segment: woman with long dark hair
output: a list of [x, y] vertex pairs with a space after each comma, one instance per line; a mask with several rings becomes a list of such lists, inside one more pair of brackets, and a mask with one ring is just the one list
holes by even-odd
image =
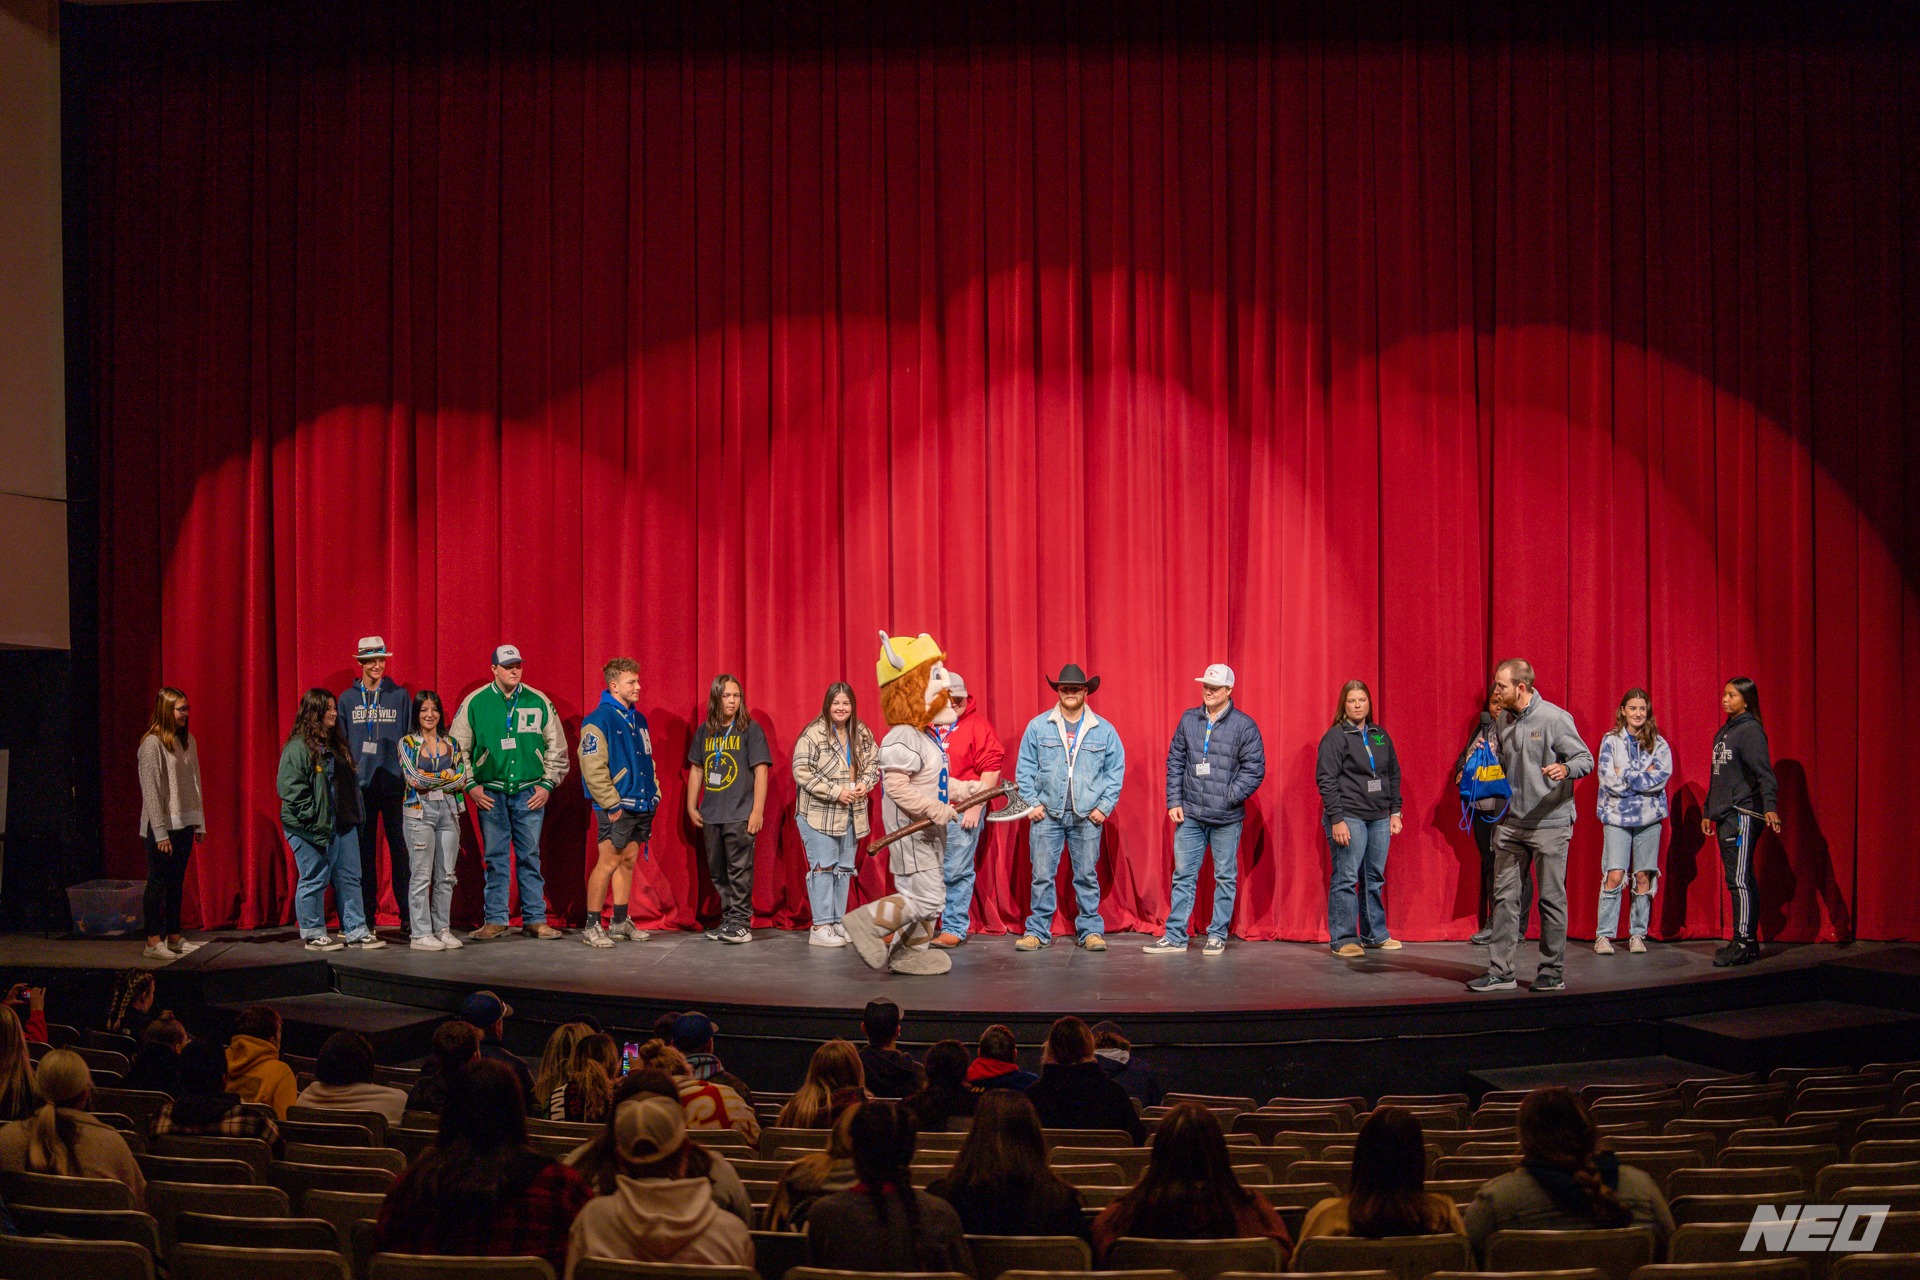
[[[278, 766], [277, 782], [283, 828], [294, 855], [298, 875], [294, 906], [301, 935], [309, 951], [336, 951], [347, 945], [367, 950], [385, 947], [364, 918], [357, 833], [361, 816], [360, 790], [332, 692], [312, 687], [303, 696]], [[325, 896], [329, 884], [334, 889], [341, 925], [341, 939], [330, 936], [326, 928]]]
[[158, 691], [150, 721], [138, 747], [138, 772], [142, 796], [141, 836], [146, 847], [148, 875], [144, 898], [146, 945], [143, 955], [148, 959], [172, 960], [197, 948], [200, 944], [186, 941], [180, 931], [181, 900], [187, 864], [196, 838], [206, 838], [197, 743], [188, 728], [190, 707], [185, 693], [169, 686]]
[[869, 834], [868, 798], [878, 781], [878, 746], [872, 731], [859, 720], [854, 690], [844, 681], [828, 686], [819, 716], [806, 726], [795, 742], [791, 764], [797, 792], [796, 821], [808, 861], [807, 883], [812, 915], [811, 946], [838, 947], [848, 944], [841, 924], [854, 871], [858, 841]]
[[1452, 1198], [1425, 1191], [1426, 1155], [1423, 1129], [1417, 1117], [1403, 1108], [1387, 1106], [1376, 1109], [1356, 1134], [1349, 1194], [1320, 1201], [1308, 1212], [1299, 1235], [1302, 1242], [1313, 1236], [1349, 1236], [1371, 1238], [1465, 1232], [1464, 1221]]
[[974, 1116], [980, 1094], [966, 1085], [966, 1076], [971, 1060], [964, 1045], [955, 1040], [943, 1040], [930, 1047], [923, 1063], [925, 1082], [923, 1086], [903, 1099], [903, 1104], [913, 1111], [923, 1132], [945, 1132], [952, 1118]]
[[1620, 1163], [1616, 1155], [1598, 1149], [1598, 1133], [1583, 1104], [1569, 1088], [1555, 1087], [1534, 1090], [1520, 1105], [1517, 1117], [1521, 1168], [1486, 1182], [1464, 1214], [1467, 1233], [1477, 1252], [1494, 1231], [1504, 1229], [1561, 1230], [1647, 1226], [1655, 1231], [1661, 1252], [1675, 1225], [1656, 1181], [1642, 1170]]
[[911, 1112], [894, 1102], [876, 1101], [863, 1104], [850, 1120], [849, 1138], [858, 1182], [853, 1188], [818, 1201], [808, 1216], [807, 1231], [812, 1259], [815, 1266], [865, 1271], [958, 1272], [973, 1274], [972, 1262], [959, 1216], [950, 1204], [913, 1187], [909, 1170], [917, 1141], [917, 1127]]
[[548, 1119], [582, 1123], [600, 1122], [606, 1119], [611, 1105], [614, 1083], [619, 1074], [619, 1050], [613, 1038], [605, 1033], [592, 1033], [581, 1038], [574, 1046], [565, 1076], [548, 1097]]
[[1122, 1237], [1190, 1239], [1271, 1238], [1278, 1242], [1285, 1257], [1292, 1243], [1286, 1225], [1263, 1196], [1245, 1191], [1233, 1174], [1225, 1137], [1216, 1117], [1199, 1102], [1177, 1103], [1164, 1117], [1154, 1135], [1148, 1166], [1138, 1182], [1099, 1214], [1090, 1228], [1096, 1265], [1103, 1265], [1115, 1242]]
[[840, 1092], [826, 1147], [797, 1158], [780, 1174], [767, 1207], [763, 1226], [765, 1230], [798, 1232], [806, 1229], [806, 1219], [813, 1205], [828, 1196], [850, 1189], [859, 1181], [852, 1162], [851, 1123], [854, 1115], [864, 1103], [864, 1096], [850, 1089]]
[[465, 944], [451, 929], [450, 912], [460, 845], [460, 820], [465, 808], [465, 792], [473, 783], [470, 758], [447, 732], [446, 713], [438, 693], [423, 689], [413, 698], [410, 730], [400, 741], [398, 752], [405, 785], [402, 801], [402, 827], [409, 854], [408, 916], [411, 930], [410, 949], [434, 951], [460, 948]]
[[104, 1028], [107, 1032], [139, 1040], [154, 1017], [151, 1011], [155, 996], [155, 979], [151, 970], [129, 969], [117, 973], [110, 997]]
[[1712, 751], [1712, 769], [1702, 825], [1705, 834], [1718, 840], [1732, 906], [1733, 925], [1731, 941], [1716, 953], [1715, 966], [1725, 967], [1750, 963], [1759, 958], [1752, 887], [1752, 860], [1756, 819], [1776, 834], [1782, 829], [1776, 807], [1777, 788], [1756, 685], [1747, 677], [1737, 676], [1724, 683], [1721, 702], [1727, 720], [1716, 733]]
[[532, 1150], [527, 1141], [522, 1085], [505, 1065], [480, 1057], [455, 1071], [449, 1081], [437, 1139], [393, 1184], [382, 1207], [377, 1228], [378, 1248], [402, 1253], [544, 1257], [558, 1274], [565, 1266], [569, 1234], [575, 1217], [593, 1195], [585, 1180], [571, 1168]]
[[1362, 957], [1367, 949], [1398, 949], [1401, 944], [1389, 935], [1383, 902], [1384, 880], [1390, 837], [1402, 831], [1400, 765], [1392, 742], [1375, 717], [1370, 691], [1365, 682], [1356, 679], [1345, 682], [1337, 699], [1336, 716], [1319, 745], [1316, 772], [1332, 866], [1328, 903], [1328, 926], [1333, 953], [1344, 958]]
[[1628, 890], [1627, 877], [1632, 874], [1628, 951], [1643, 954], [1651, 913], [1651, 899], [1657, 887], [1661, 831], [1668, 815], [1666, 787], [1673, 770], [1670, 746], [1657, 730], [1648, 693], [1635, 687], [1624, 695], [1617, 710], [1615, 728], [1601, 739], [1596, 770], [1599, 783], [1597, 814], [1603, 830], [1603, 874], [1596, 928], [1595, 952], [1613, 954], [1612, 938], [1617, 931], [1621, 896]]
[[724, 672], [712, 680], [704, 720], [688, 738], [686, 808], [691, 825], [700, 830], [709, 873], [721, 902], [722, 920], [704, 935], [710, 939], [733, 944], [751, 943], [753, 864], [755, 840], [763, 825], [771, 755], [763, 730], [750, 716], [741, 680]]
[[969, 1234], [1037, 1236], [1058, 1235], [1089, 1236], [1079, 1191], [1054, 1174], [1048, 1163], [1044, 1136], [1038, 1115], [1023, 1094], [1008, 1090], [994, 1090], [979, 1098], [973, 1123], [948, 1176], [933, 1183], [928, 1192], [952, 1204]]
[[17, 1120], [32, 1115], [39, 1104], [33, 1086], [33, 1065], [21, 1021], [10, 1005], [0, 1003], [0, 1122]]
[[845, 1090], [855, 1091], [863, 1098], [866, 1094], [864, 1065], [856, 1048], [847, 1040], [835, 1039], [824, 1042], [812, 1054], [805, 1080], [783, 1106], [776, 1120], [776, 1128], [830, 1128], [838, 1112], [832, 1100]]

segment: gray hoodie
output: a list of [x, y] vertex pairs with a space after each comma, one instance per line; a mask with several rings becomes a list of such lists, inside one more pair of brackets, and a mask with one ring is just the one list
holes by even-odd
[[749, 1229], [740, 1219], [717, 1208], [707, 1179], [632, 1178], [620, 1175], [611, 1194], [591, 1200], [576, 1217], [570, 1233], [566, 1274], [570, 1278], [580, 1257], [593, 1257], [635, 1261], [753, 1267], [754, 1252]]
[[[1496, 718], [1501, 763], [1514, 794], [1502, 825], [1525, 829], [1573, 825], [1576, 815], [1572, 782], [1591, 772], [1595, 764], [1570, 715], [1535, 692], [1527, 706], [1518, 712], [1500, 712]], [[1550, 782], [1541, 771], [1555, 761], [1566, 766], [1568, 777], [1558, 783]]]

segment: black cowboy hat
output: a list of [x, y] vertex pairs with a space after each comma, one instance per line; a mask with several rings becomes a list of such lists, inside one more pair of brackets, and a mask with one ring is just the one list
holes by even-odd
[[1058, 678], [1047, 677], [1048, 684], [1056, 690], [1063, 684], [1073, 684], [1084, 685], [1089, 694], [1096, 692], [1102, 679], [1098, 676], [1089, 677], [1077, 663], [1068, 663], [1061, 669]]

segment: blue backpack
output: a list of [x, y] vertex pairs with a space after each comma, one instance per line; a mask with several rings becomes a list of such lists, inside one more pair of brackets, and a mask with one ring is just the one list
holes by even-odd
[[[1459, 789], [1462, 806], [1461, 830], [1469, 830], [1476, 812], [1484, 822], [1496, 823], [1503, 817], [1510, 805], [1512, 790], [1499, 759], [1490, 743], [1482, 736], [1462, 766]], [[1480, 802], [1498, 800], [1502, 802], [1497, 812], [1481, 808]]]

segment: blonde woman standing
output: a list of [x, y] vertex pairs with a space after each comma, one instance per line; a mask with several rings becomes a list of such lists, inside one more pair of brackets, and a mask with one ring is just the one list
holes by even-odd
[[185, 940], [181, 933], [181, 901], [187, 864], [196, 838], [206, 838], [197, 743], [188, 729], [190, 708], [185, 693], [168, 686], [158, 692], [149, 724], [139, 744], [137, 759], [142, 798], [141, 834], [146, 849], [148, 873], [144, 896], [146, 958], [171, 961], [201, 945]]

